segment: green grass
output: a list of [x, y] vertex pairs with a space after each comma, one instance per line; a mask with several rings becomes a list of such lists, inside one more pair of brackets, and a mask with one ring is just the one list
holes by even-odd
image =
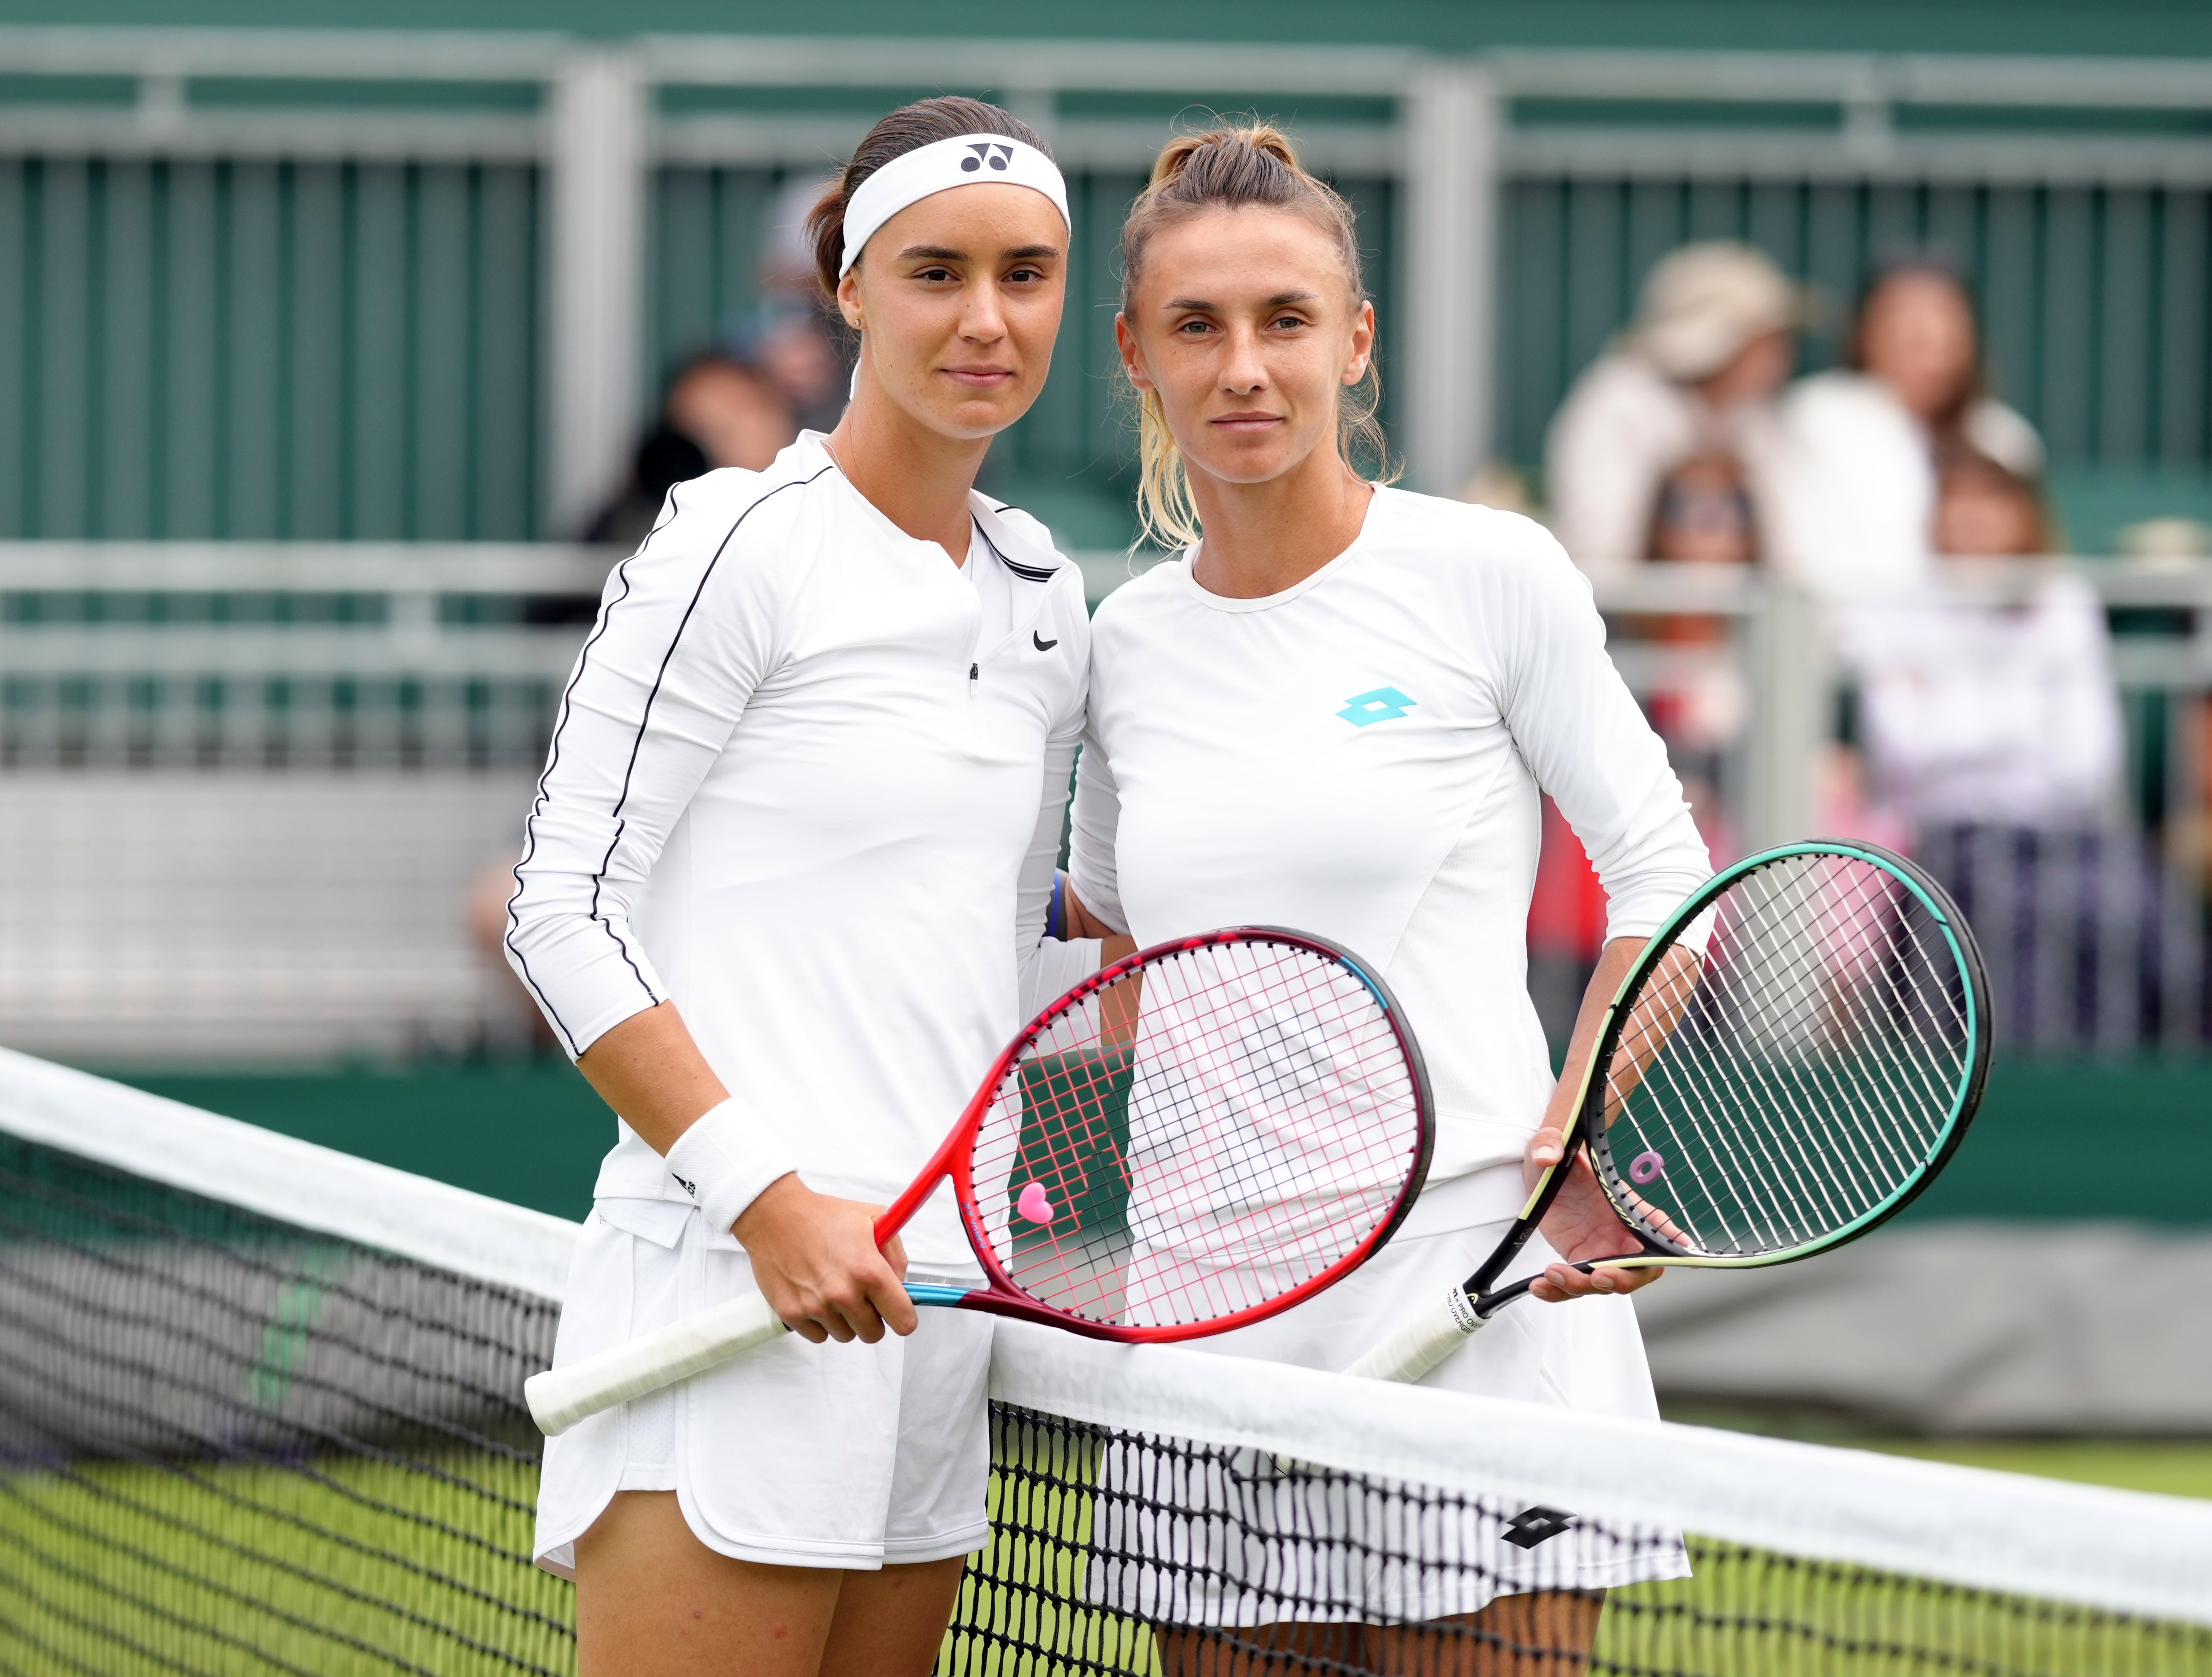
[[422, 1671], [461, 1677], [574, 1671], [569, 1589], [529, 1562], [536, 1467], [488, 1454], [413, 1463], [319, 1457], [298, 1467], [97, 1462], [0, 1475], [0, 1672], [259, 1677], [300, 1673], [336, 1677]]
[[2212, 1498], [2212, 1441], [2117, 1440], [1875, 1439], [1853, 1441], [1860, 1448], [1990, 1469], [2184, 1497]]

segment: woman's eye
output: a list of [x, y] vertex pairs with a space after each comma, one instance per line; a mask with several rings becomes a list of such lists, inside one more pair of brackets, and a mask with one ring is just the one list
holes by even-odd
[[1193, 319], [1182, 322], [1176, 330], [1185, 335], [1198, 336], [1211, 331], [1210, 324], [1202, 320]]
[[1302, 318], [1294, 316], [1285, 316], [1278, 319], [1273, 324], [1276, 329], [1293, 329], [1301, 328], [1306, 324]]
[[947, 281], [956, 277], [950, 270], [943, 267], [929, 267], [919, 271], [916, 276], [925, 281], [933, 283]]

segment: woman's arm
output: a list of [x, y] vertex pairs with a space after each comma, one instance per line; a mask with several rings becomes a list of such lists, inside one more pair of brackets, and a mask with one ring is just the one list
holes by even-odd
[[1065, 887], [1064, 905], [1071, 939], [1096, 939], [1101, 940], [1100, 966], [1109, 965], [1135, 950], [1137, 941], [1127, 933], [1114, 930], [1085, 908], [1072, 880]]
[[685, 1139], [704, 1162], [678, 1178], [740, 1230], [764, 1293], [787, 1322], [809, 1339], [879, 1337], [884, 1322], [909, 1332], [913, 1310], [867, 1227], [872, 1208], [811, 1194], [790, 1171], [790, 1152], [772, 1120], [734, 1103], [685, 1028], [631, 922], [635, 905], [668, 837], [733, 731], [756, 685], [776, 666], [787, 567], [750, 564], [732, 542], [740, 526], [800, 485], [754, 477], [734, 496], [708, 479], [672, 490], [660, 525], [610, 577], [599, 619], [566, 690], [507, 909], [508, 959], [588, 1079], [622, 1117], [664, 1157]]
[[[886, 1326], [903, 1335], [916, 1326], [915, 1309], [901, 1285], [906, 1261], [899, 1241], [879, 1251], [874, 1242], [872, 1220], [881, 1208], [815, 1193], [788, 1171], [765, 1188], [736, 1218], [732, 1230], [750, 1260], [756, 1282], [780, 1317], [810, 1341], [879, 1340]], [[701, 1054], [673, 1003], [664, 1003], [629, 1018], [598, 1038], [577, 1060], [579, 1068], [605, 1100], [655, 1150], [666, 1156], [697, 1120], [727, 1100], [727, 1090]]]
[[[1586, 1154], [1578, 1152], [1568, 1182], [1540, 1225], [1542, 1234], [1564, 1261], [1551, 1265], [1530, 1289], [1534, 1297], [1550, 1303], [1587, 1296], [1631, 1292], [1660, 1278], [1660, 1269], [1600, 1269], [1587, 1274], [1571, 1267], [1576, 1263], [1633, 1254], [1642, 1249], [1617, 1216], [1598, 1184]], [[1561, 1159], [1563, 1137], [1574, 1115], [1574, 1106], [1607, 1007], [1648, 939], [1638, 937], [1615, 939], [1606, 944], [1579, 1010], [1562, 1070], [1541, 1125], [1524, 1152], [1524, 1176], [1532, 1188], [1540, 1173]]]
[[1127, 935], [1118, 894], [1118, 786], [1104, 749], [1094, 728], [1085, 736], [1078, 766], [1071, 823], [1070, 876], [1063, 896], [1069, 936], [1103, 939], [1101, 965], [1109, 964], [1135, 949], [1135, 940]]
[[[1586, 583], [1541, 530], [1528, 526], [1519, 532], [1531, 545], [1504, 572], [1510, 586], [1496, 618], [1511, 639], [1498, 649], [1509, 677], [1504, 709], [1516, 743], [1541, 788], [1551, 793], [1595, 866], [1608, 899], [1608, 939], [1582, 1003], [1561, 1079], [1523, 1159], [1530, 1177], [1560, 1159], [1562, 1138], [1607, 1006], [1649, 937], [1711, 872], [1710, 857], [1692, 821], [1666, 752], [1604, 649], [1604, 629]], [[1626, 1254], [1638, 1249], [1605, 1199], [1586, 1158], [1575, 1159], [1569, 1182], [1543, 1224], [1545, 1236], [1570, 1263]], [[1565, 1263], [1553, 1266], [1532, 1291], [1549, 1302], [1591, 1294], [1631, 1291], [1656, 1278], [1657, 1270], [1579, 1273]]]

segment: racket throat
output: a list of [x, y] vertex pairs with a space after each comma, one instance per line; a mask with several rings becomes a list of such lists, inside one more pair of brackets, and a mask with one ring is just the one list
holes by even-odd
[[1446, 1297], [1446, 1309], [1461, 1332], [1470, 1336], [1481, 1329], [1506, 1300], [1493, 1298], [1480, 1301], [1489, 1305], [1487, 1310], [1478, 1308], [1479, 1295], [1472, 1295], [1465, 1287], [1454, 1287]]
[[903, 1283], [904, 1290], [911, 1301], [921, 1305], [942, 1306], [956, 1306], [968, 1299], [975, 1290], [964, 1285], [918, 1281]]

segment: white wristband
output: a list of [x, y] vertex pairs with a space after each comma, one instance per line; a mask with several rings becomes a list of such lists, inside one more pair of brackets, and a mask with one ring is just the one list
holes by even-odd
[[710, 1228], [726, 1231], [763, 1190], [799, 1165], [793, 1150], [764, 1119], [732, 1097], [696, 1118], [664, 1156], [670, 1174], [700, 1207]]

